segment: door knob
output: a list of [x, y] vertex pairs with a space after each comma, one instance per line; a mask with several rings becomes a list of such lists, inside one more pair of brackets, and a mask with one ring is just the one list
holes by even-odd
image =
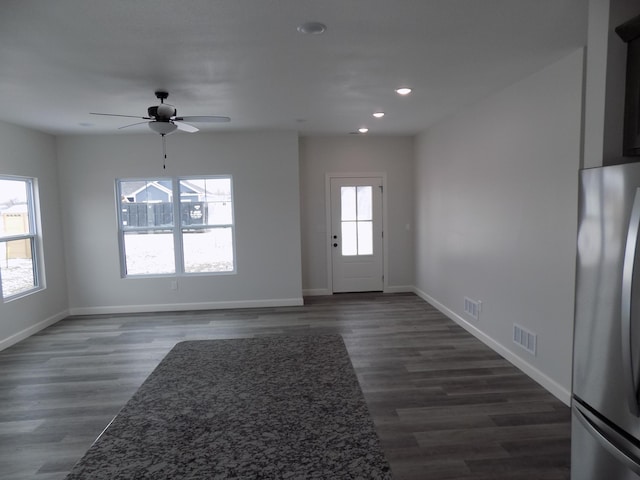
[[333, 247], [337, 247], [339, 245], [337, 243], [333, 243]]

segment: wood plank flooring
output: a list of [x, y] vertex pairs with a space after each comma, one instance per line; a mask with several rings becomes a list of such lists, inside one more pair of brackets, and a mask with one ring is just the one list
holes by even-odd
[[69, 317], [0, 353], [0, 478], [7, 480], [61, 480], [175, 343], [183, 340], [229, 338], [285, 334], [342, 333], [395, 479], [555, 480], [569, 479], [570, 443], [570, 409], [524, 374], [414, 294], [351, 294], [306, 298], [304, 307], [296, 307]]

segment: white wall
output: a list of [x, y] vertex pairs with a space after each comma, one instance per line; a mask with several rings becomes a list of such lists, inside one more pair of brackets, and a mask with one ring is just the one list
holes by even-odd
[[[519, 366], [568, 404], [570, 398], [576, 225], [578, 189], [578, 170], [580, 166], [583, 53], [582, 49], [430, 129], [417, 139], [416, 190], [416, 285], [418, 292]], [[533, 356], [511, 342], [514, 321], [538, 335], [538, 354]], [[483, 302], [479, 321], [475, 322], [464, 315], [463, 300], [466, 296]]]
[[412, 289], [414, 276], [413, 239], [413, 170], [414, 142], [413, 137], [403, 136], [388, 137], [380, 136], [312, 136], [300, 138], [300, 196], [301, 208], [303, 288], [306, 294], [330, 294], [327, 273], [327, 235], [325, 189], [326, 173], [386, 173], [387, 182], [385, 191], [387, 206], [384, 236], [388, 255], [387, 270], [385, 277], [385, 291], [408, 291]]
[[0, 121], [0, 174], [33, 177], [37, 179], [41, 219], [41, 228], [44, 264], [44, 283], [47, 288], [3, 304], [0, 300], [0, 349], [5, 348], [42, 328], [66, 316], [68, 312], [67, 288], [64, 259], [63, 238], [59, 205], [57, 168], [54, 137]]
[[[72, 313], [93, 313], [300, 304], [302, 300], [301, 284], [298, 140], [295, 132], [229, 133], [209, 134], [200, 132], [196, 135], [177, 133], [167, 137], [167, 170], [162, 169], [161, 137], [153, 134], [64, 136], [58, 138], [61, 192], [65, 229], [70, 308]], [[181, 276], [177, 290], [170, 290], [172, 277], [148, 278], [120, 278], [114, 186], [116, 178], [229, 174], [233, 175], [237, 275]]]

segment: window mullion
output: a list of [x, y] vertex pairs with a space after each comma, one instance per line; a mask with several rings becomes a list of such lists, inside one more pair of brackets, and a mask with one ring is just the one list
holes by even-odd
[[121, 181], [116, 181], [116, 198], [118, 238], [120, 257], [120, 267], [121, 277], [125, 278], [127, 275], [126, 255], [125, 232], [123, 225], [122, 214], [122, 196]]
[[9, 242], [21, 240], [27, 240], [36, 236], [33, 234], [21, 234], [17, 235], [5, 236], [0, 236], [0, 241], [7, 242]]
[[40, 260], [39, 253], [38, 244], [36, 236], [36, 223], [39, 212], [36, 211], [33, 180], [29, 179], [27, 182], [27, 197], [29, 216], [29, 230], [30, 252], [32, 263], [33, 280], [34, 288], [38, 288], [41, 284], [38, 265]]
[[174, 225], [173, 232], [175, 249], [174, 247], [175, 268], [176, 274], [184, 274], [184, 260], [182, 234], [182, 224], [180, 215], [181, 211], [180, 204], [181, 199], [180, 194], [180, 178], [172, 178], [173, 196], [173, 209]]
[[30, 213], [29, 218], [29, 233], [33, 235], [36, 230], [35, 227], [36, 218], [36, 212], [34, 206], [34, 198], [33, 183], [32, 179], [27, 181], [28, 190], [27, 195], [28, 209]]
[[359, 204], [358, 199], [359, 187], [355, 185], [355, 229], [356, 251], [356, 255], [360, 255], [360, 250], [359, 245], [360, 247], [359, 236]]
[[34, 288], [40, 287], [40, 279], [38, 267], [38, 263], [35, 259], [37, 254], [36, 244], [36, 240], [35, 236], [30, 236], [30, 243], [32, 262], [32, 266], [33, 278]]

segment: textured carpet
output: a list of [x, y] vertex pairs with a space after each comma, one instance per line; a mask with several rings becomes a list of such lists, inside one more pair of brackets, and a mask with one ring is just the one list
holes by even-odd
[[288, 336], [225, 340], [188, 341], [177, 344], [167, 355], [79, 462], [73, 468], [67, 479], [308, 479], [391, 479], [389, 466], [382, 453], [366, 404], [342, 339], [339, 335]]

